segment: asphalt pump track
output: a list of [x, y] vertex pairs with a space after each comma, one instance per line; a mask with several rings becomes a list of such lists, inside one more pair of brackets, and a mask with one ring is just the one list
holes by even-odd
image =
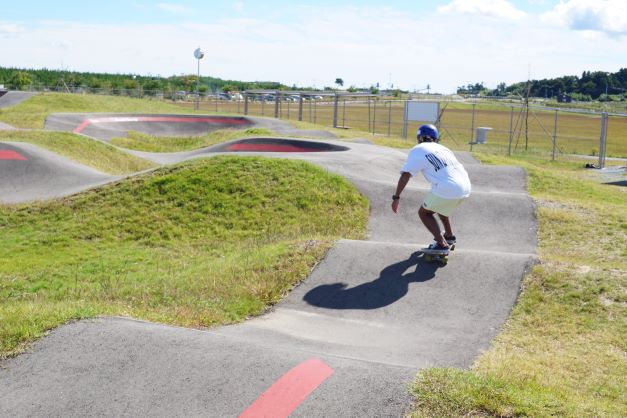
[[[536, 260], [537, 230], [533, 203], [526, 191], [526, 177], [522, 168], [482, 166], [467, 153], [459, 153], [472, 179], [473, 194], [451, 218], [459, 242], [446, 267], [425, 263], [419, 250], [432, 239], [418, 221], [417, 210], [429, 187], [421, 177], [412, 180], [403, 195], [399, 215], [391, 213], [390, 202], [406, 152], [365, 144], [325, 141], [348, 149], [341, 152], [270, 152], [262, 155], [308, 160], [350, 180], [371, 202], [367, 241], [340, 240], [308, 278], [267, 314], [237, 325], [205, 330], [187, 329], [121, 318], [96, 318], [59, 327], [33, 345], [29, 352], [7, 361], [0, 370], [0, 416], [198, 416], [221, 417], [282, 416], [303, 417], [403, 416], [412, 402], [408, 387], [419, 368], [438, 366], [468, 367], [498, 332], [516, 302], [523, 274]], [[210, 148], [189, 153], [172, 153], [158, 157], [168, 163], [225, 153]]]

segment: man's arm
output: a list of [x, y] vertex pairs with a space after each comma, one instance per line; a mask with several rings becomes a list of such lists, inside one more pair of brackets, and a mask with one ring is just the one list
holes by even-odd
[[399, 178], [397, 186], [395, 195], [393, 196], [392, 207], [393, 213], [397, 213], [400, 201], [400, 196], [402, 192], [411, 178], [411, 174], [408, 172], [402, 172]]

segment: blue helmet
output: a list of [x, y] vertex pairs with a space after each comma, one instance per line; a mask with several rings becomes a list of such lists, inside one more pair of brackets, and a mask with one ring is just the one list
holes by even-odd
[[426, 124], [419, 127], [417, 131], [417, 138], [419, 143], [426, 142], [424, 141], [431, 142], [439, 142], [439, 135], [437, 127], [431, 124]]

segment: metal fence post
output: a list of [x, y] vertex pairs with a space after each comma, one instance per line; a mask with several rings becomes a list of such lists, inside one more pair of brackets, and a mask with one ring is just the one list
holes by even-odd
[[298, 117], [298, 121], [302, 121], [303, 119], [303, 100], [302, 93], [300, 93], [299, 96], [299, 104]]
[[342, 127], [345, 128], [346, 128], [345, 120], [346, 106], [346, 100], [347, 99], [343, 98], [343, 116]]
[[390, 137], [391, 121], [391, 114], [392, 106], [392, 102], [390, 99], [389, 103], [388, 118], [388, 129], [387, 136]]
[[339, 97], [339, 96], [336, 91], [334, 99], [333, 119], [333, 127], [336, 128], [337, 128], [338, 107]]
[[245, 92], [244, 97], [244, 115], [248, 115], [249, 109], [249, 96], [247, 92]]
[[408, 120], [407, 122], [408, 116], [408, 101], [406, 100], [404, 104], [403, 123], [403, 136], [406, 140], [407, 139], [408, 129]]
[[373, 128], [372, 135], [375, 135], [376, 127], [376, 115], [377, 103], [377, 99], [373, 100]]
[[600, 137], [599, 156], [599, 162], [598, 164], [599, 168], [604, 168], [605, 164], [606, 152], [607, 132], [608, 124], [608, 113], [603, 111], [601, 121], [601, 133]]
[[470, 149], [472, 152], [472, 150], [474, 143], [474, 129], [475, 113], [475, 109], [476, 105], [474, 102], [472, 105], [472, 112], [471, 131]]
[[280, 116], [279, 111], [280, 97], [280, 93], [281, 92], [277, 91], [275, 93], [275, 109], [274, 116], [275, 118], [279, 118]]
[[553, 136], [553, 142], [552, 157], [552, 161], [556, 160], [555, 159], [556, 143], [557, 131], [558, 111], [559, 110], [555, 109], [554, 127]]
[[511, 152], [513, 137], [513, 122], [514, 110], [514, 106], [511, 106], [510, 121], [509, 133], [508, 150], [508, 156], [511, 156]]
[[371, 125], [371, 110], [370, 97], [368, 97], [368, 130], [370, 133]]

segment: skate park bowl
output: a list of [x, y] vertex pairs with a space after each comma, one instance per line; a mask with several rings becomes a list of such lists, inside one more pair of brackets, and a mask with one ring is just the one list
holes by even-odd
[[230, 128], [246, 128], [254, 125], [253, 121], [245, 117], [194, 115], [173, 115], [165, 114], [161, 115], [147, 114], [51, 114], [46, 120], [44, 129], [67, 131], [85, 135], [107, 141], [115, 137], [126, 137], [129, 131], [136, 131], [156, 136], [200, 136], [219, 129]]
[[230, 142], [218, 145], [210, 148], [211, 152], [277, 152], [288, 153], [292, 152], [296, 153], [305, 152], [324, 152], [345, 151], [350, 149], [348, 147], [322, 142], [273, 138], [249, 138]]

